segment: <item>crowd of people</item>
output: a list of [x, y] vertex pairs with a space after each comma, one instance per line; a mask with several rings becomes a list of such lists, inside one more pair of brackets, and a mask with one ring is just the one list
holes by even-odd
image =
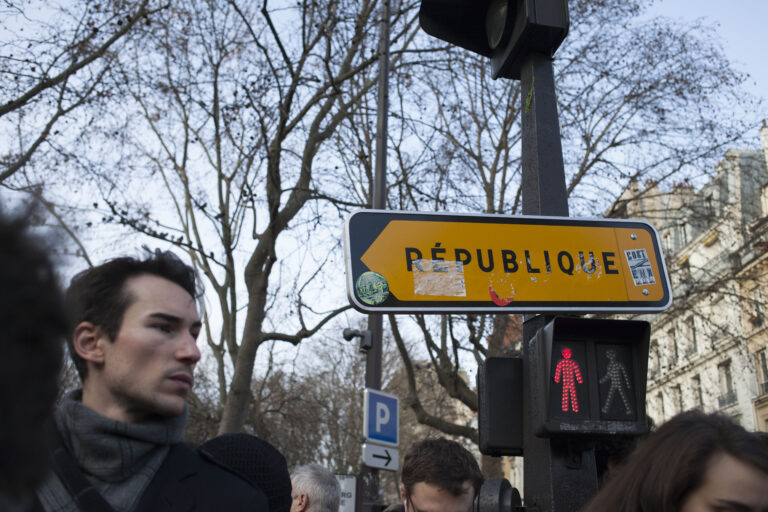
[[[315, 463], [289, 469], [284, 456], [265, 440], [246, 434], [225, 434], [194, 448], [182, 441], [195, 367], [201, 356], [196, 340], [201, 329], [199, 284], [194, 270], [169, 251], [153, 251], [143, 258], [120, 257], [76, 274], [63, 295], [46, 249], [30, 235], [23, 221], [0, 218], [0, 312], [4, 328], [0, 340], [0, 510], [12, 512], [209, 511], [337, 512], [341, 491], [335, 475]], [[692, 411], [678, 415], [641, 440], [624, 461], [612, 467], [597, 495], [583, 508], [583, 512], [768, 512], [768, 437], [747, 431], [725, 416]], [[475, 458], [462, 444], [442, 438], [429, 438], [416, 443], [406, 452], [400, 476], [400, 501], [386, 510], [409, 512], [471, 512], [484, 478]], [[65, 340], [83, 386], [58, 398], [58, 378], [63, 356], [61, 339]]]

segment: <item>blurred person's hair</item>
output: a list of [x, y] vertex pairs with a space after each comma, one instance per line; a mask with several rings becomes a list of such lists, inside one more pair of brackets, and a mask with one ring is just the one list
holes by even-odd
[[0, 216], [0, 494], [15, 496], [32, 491], [48, 473], [51, 448], [50, 432], [52, 413], [57, 395], [59, 375], [63, 360], [63, 346], [68, 324], [63, 304], [61, 291], [46, 248], [28, 232], [28, 225], [20, 218], [13, 219]]
[[464, 483], [469, 481], [477, 496], [483, 481], [483, 475], [474, 456], [465, 448], [458, 443], [444, 438], [428, 438], [412, 445], [405, 456], [401, 476], [401, 480], [407, 495], [411, 494], [415, 484], [421, 482], [432, 485], [449, 492], [455, 496], [461, 496], [464, 492]]
[[[131, 278], [146, 275], [161, 277], [178, 285], [188, 292], [193, 298], [198, 299], [201, 295], [198, 285], [196, 272], [170, 251], [159, 250], [148, 251], [145, 260], [132, 257], [121, 257], [110, 260], [98, 266], [90, 268], [76, 275], [72, 280], [65, 297], [68, 308], [72, 316], [73, 328], [82, 322], [90, 322], [99, 328], [113, 341], [119, 333], [125, 312], [135, 299], [124, 287], [125, 282]], [[75, 351], [73, 346], [72, 331], [66, 336], [70, 354], [80, 377], [84, 380], [87, 376], [87, 364]]]
[[336, 477], [325, 468], [315, 463], [296, 467], [291, 474], [292, 489], [291, 494], [292, 498], [301, 493], [306, 494], [309, 502], [309, 507], [312, 512], [337, 512], [339, 507], [340, 499], [340, 485]]
[[690, 494], [703, 484], [709, 461], [717, 454], [727, 454], [750, 466], [768, 474], [768, 453], [762, 441], [729, 418], [718, 414], [705, 414], [697, 410], [691, 410], [677, 415], [659, 427], [657, 431], [640, 441], [637, 447], [622, 466], [615, 470], [604, 487], [581, 512], [636, 512], [652, 510], [656, 512], [677, 512]]

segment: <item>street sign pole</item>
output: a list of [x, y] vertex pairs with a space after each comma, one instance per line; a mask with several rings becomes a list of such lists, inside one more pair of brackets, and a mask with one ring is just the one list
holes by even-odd
[[[366, 367], [365, 384], [368, 389], [381, 389], [382, 334], [382, 314], [377, 313], [368, 314], [368, 329], [371, 333], [371, 347], [366, 354]], [[379, 498], [379, 478], [378, 469], [362, 464], [360, 483], [362, 493], [358, 493], [361, 497], [361, 512], [367, 512], [376, 511]]]
[[[521, 68], [522, 106], [522, 191], [523, 215], [568, 216], [568, 205], [552, 61], [547, 55], [532, 53]], [[594, 448], [584, 448], [575, 441], [539, 438], [532, 432], [531, 407], [543, 402], [532, 395], [531, 386], [526, 384], [524, 392], [523, 423], [524, 491], [526, 506], [533, 510], [560, 512], [578, 510], [598, 490]], [[530, 382], [532, 348], [528, 344], [552, 317], [542, 315], [525, 315], [523, 326], [523, 362], [524, 382]]]
[[[378, 101], [377, 139], [375, 173], [372, 195], [372, 205], [374, 209], [386, 209], [386, 171], [388, 116], [388, 96], [390, 0], [384, 0], [381, 11]], [[366, 388], [381, 389], [382, 338], [383, 322], [382, 314], [371, 313], [368, 317], [368, 329], [371, 333], [371, 347], [366, 353]], [[361, 471], [361, 512], [372, 512], [378, 509], [379, 499], [379, 477], [377, 469], [363, 465]]]

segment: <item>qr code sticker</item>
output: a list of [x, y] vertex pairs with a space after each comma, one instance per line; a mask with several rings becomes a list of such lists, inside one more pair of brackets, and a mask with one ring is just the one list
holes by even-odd
[[633, 250], [626, 250], [625, 254], [631, 271], [635, 286], [640, 286], [654, 284], [656, 283], [651, 265], [645, 249], [637, 249]]

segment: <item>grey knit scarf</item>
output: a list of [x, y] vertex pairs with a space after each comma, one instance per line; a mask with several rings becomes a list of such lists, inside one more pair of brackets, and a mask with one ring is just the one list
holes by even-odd
[[[130, 512], [136, 507], [141, 497], [165, 458], [171, 445], [182, 441], [184, 427], [187, 417], [187, 409], [178, 417], [164, 418], [138, 423], [124, 423], [102, 416], [81, 403], [81, 390], [70, 393], [63, 398], [55, 414], [56, 425], [70, 453], [92, 485], [117, 512]], [[38, 490], [38, 496], [45, 509], [50, 512], [78, 512], [77, 506], [58, 477], [53, 473]]]

